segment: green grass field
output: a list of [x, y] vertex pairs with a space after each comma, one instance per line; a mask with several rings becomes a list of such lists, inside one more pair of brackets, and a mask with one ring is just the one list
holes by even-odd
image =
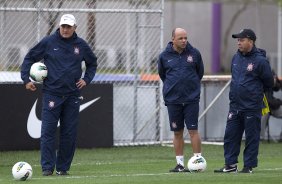
[[[11, 170], [14, 163], [18, 161], [25, 161], [31, 164], [33, 168], [33, 176], [31, 180], [24, 182], [32, 183], [45, 184], [49, 183], [56, 184], [69, 184], [73, 183], [78, 184], [115, 184], [130, 184], [134, 183], [145, 184], [170, 184], [174, 183], [179, 184], [183, 183], [190, 184], [196, 183], [199, 184], [203, 183], [214, 184], [230, 184], [234, 183], [239, 184], [245, 184], [249, 183], [260, 184], [271, 184], [282, 183], [282, 147], [281, 143], [261, 143], [260, 147], [259, 162], [259, 167], [254, 169], [254, 174], [214, 174], [213, 170], [223, 166], [223, 146], [213, 145], [203, 145], [203, 156], [206, 158], [208, 165], [207, 171], [200, 173], [169, 173], [168, 170], [175, 166], [175, 160], [173, 147], [161, 146], [118, 147], [103, 149], [102, 148], [89, 150], [85, 149], [77, 149], [70, 172], [70, 176], [56, 176], [56, 175], [45, 177], [41, 176], [40, 157], [39, 151], [24, 151], [0, 152], [0, 184], [20, 183], [25, 181], [14, 181], [12, 177]], [[192, 155], [190, 144], [185, 144], [185, 162], [188, 162], [188, 157]], [[239, 169], [242, 168], [242, 157], [240, 154]]]

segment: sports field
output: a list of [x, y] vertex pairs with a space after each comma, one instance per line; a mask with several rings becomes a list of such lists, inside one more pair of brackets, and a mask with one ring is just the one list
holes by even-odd
[[[216, 145], [203, 145], [203, 156], [206, 158], [208, 165], [207, 171], [200, 173], [169, 173], [168, 170], [175, 166], [175, 162], [173, 148], [168, 146], [148, 146], [126, 147], [103, 148], [87, 150], [83, 149], [78, 149], [74, 158], [73, 164], [71, 168], [69, 176], [56, 176], [42, 177], [39, 158], [39, 151], [28, 151], [0, 152], [0, 184], [20, 183], [25, 181], [14, 181], [12, 177], [11, 170], [14, 163], [18, 161], [25, 161], [31, 164], [33, 169], [33, 176], [31, 180], [25, 182], [31, 183], [46, 184], [54, 183], [63, 184], [84, 184], [88, 183], [95, 184], [114, 184], [112, 183], [127, 184], [137, 183], [144, 184], [182, 184], [180, 183], [191, 184], [195, 183], [198, 184], [204, 183], [213, 184], [230, 184], [234, 183], [239, 184], [245, 184], [249, 183], [258, 184], [271, 184], [282, 183], [282, 143], [267, 143], [263, 142], [260, 146], [259, 163], [259, 167], [255, 169], [253, 174], [217, 174], [213, 173], [214, 169], [223, 166], [223, 147]], [[185, 163], [188, 159], [191, 154], [191, 145], [187, 143], [185, 151]], [[239, 169], [242, 168], [242, 157], [240, 157]]]

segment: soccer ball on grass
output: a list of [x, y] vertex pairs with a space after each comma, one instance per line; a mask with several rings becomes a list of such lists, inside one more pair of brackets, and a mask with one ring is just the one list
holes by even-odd
[[47, 68], [45, 64], [41, 62], [37, 62], [33, 64], [30, 69], [30, 75], [31, 79], [37, 82], [42, 82], [47, 76], [48, 72]]
[[196, 156], [192, 156], [189, 160], [187, 166], [188, 170], [191, 172], [202, 172], [206, 169], [207, 165], [207, 163], [204, 157], [199, 155], [194, 155]]
[[13, 166], [12, 170], [12, 174], [15, 180], [19, 180], [24, 181], [30, 179], [31, 179], [32, 175], [32, 169], [31, 165], [26, 162], [20, 161], [22, 162], [18, 162]]

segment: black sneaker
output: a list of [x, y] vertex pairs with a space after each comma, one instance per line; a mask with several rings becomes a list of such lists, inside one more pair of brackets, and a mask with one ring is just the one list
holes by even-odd
[[253, 167], [245, 167], [240, 171], [238, 172], [240, 173], [253, 173], [252, 168]]
[[68, 175], [70, 174], [66, 171], [56, 171], [56, 174], [60, 176], [67, 175]]
[[171, 172], [189, 172], [189, 171], [185, 169], [185, 167], [179, 164], [177, 164], [176, 167], [168, 171]]
[[229, 165], [225, 165], [224, 167], [217, 170], [214, 170], [215, 173], [237, 173], [238, 171], [237, 165], [233, 166], [233, 167]]
[[54, 171], [46, 170], [42, 172], [42, 175], [45, 176], [50, 176], [54, 173], [52, 172]]

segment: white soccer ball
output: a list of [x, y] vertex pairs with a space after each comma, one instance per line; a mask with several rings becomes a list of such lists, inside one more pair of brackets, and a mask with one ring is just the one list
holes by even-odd
[[207, 163], [204, 157], [199, 155], [194, 155], [196, 156], [191, 157], [188, 162], [187, 167], [190, 172], [203, 172], [207, 167]]
[[33, 64], [30, 69], [30, 75], [31, 79], [37, 82], [42, 82], [47, 76], [48, 72], [47, 68], [45, 64], [41, 62], [37, 62]]
[[22, 162], [18, 162], [13, 166], [12, 170], [12, 174], [15, 180], [19, 180], [24, 181], [28, 179], [31, 179], [32, 175], [32, 169], [31, 165], [26, 162], [20, 161]]

